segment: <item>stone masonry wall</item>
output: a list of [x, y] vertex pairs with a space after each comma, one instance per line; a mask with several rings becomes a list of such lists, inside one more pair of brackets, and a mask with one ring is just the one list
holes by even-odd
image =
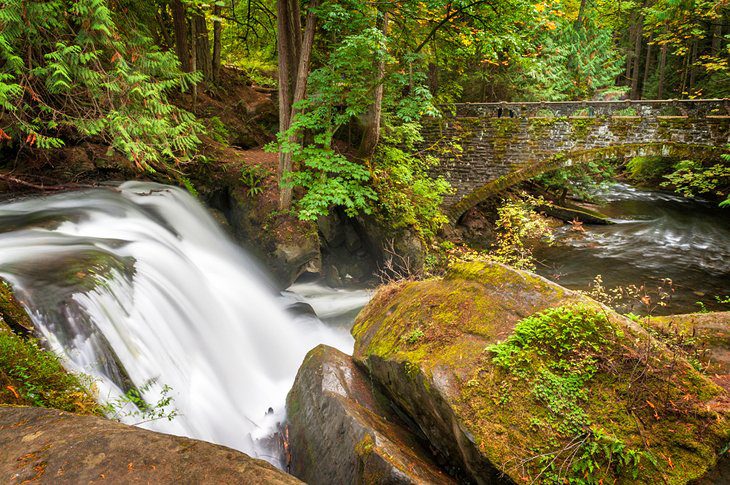
[[441, 119], [430, 120], [424, 124], [424, 147], [441, 160], [431, 174], [445, 177], [457, 191], [446, 200], [445, 204], [452, 217], [459, 217], [464, 211], [498, 190], [549, 170], [597, 158], [657, 155], [699, 158], [715, 157], [727, 150], [730, 139], [730, 100], [684, 100], [680, 101], [637, 101], [533, 103], [473, 103], [456, 105], [456, 112]]

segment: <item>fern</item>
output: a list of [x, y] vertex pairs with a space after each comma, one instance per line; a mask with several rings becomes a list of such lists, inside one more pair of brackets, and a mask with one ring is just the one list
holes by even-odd
[[[92, 137], [110, 145], [133, 161], [140, 170], [154, 171], [188, 159], [199, 143], [198, 135], [203, 129], [194, 116], [172, 105], [167, 94], [173, 90], [184, 90], [200, 80], [199, 73], [182, 73], [174, 53], [160, 52], [132, 16], [114, 13], [109, 0], [9, 0], [2, 3], [0, 16], [0, 142], [35, 146], [43, 149], [58, 148], [66, 142]], [[29, 51], [35, 54], [23, 60]]]

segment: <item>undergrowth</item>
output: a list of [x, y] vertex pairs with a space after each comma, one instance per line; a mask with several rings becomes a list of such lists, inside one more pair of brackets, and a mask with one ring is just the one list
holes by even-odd
[[613, 345], [613, 340], [623, 338], [623, 331], [613, 328], [605, 314], [581, 305], [571, 305], [549, 309], [521, 320], [516, 326], [513, 334], [504, 341], [487, 348], [493, 355], [493, 362], [515, 378], [526, 382], [533, 398], [549, 411], [544, 422], [536, 420], [535, 427], [548, 427], [551, 432], [566, 439], [563, 443], [555, 441], [550, 449], [537, 450], [535, 455], [525, 460], [521, 465], [529, 470], [535, 482], [588, 484], [603, 483], [606, 477], [637, 478], [641, 458], [654, 459], [643, 451], [630, 447], [623, 441], [607, 432], [591, 420], [585, 406], [590, 398], [588, 384], [598, 373], [600, 360]]
[[102, 414], [101, 409], [94, 399], [91, 390], [93, 383], [89, 377], [70, 373], [65, 370], [55, 354], [42, 348], [35, 338], [22, 338], [6, 330], [0, 329], [0, 382], [3, 386], [0, 390], [0, 404], [20, 404], [57, 409], [82, 414]]

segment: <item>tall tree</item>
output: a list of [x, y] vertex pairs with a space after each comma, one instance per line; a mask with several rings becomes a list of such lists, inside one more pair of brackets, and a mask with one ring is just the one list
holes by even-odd
[[184, 3], [180, 0], [172, 0], [170, 6], [172, 11], [174, 32], [175, 36], [175, 48], [177, 56], [181, 64], [183, 71], [188, 72], [192, 72], [190, 52], [188, 37], [188, 30], [187, 9]]

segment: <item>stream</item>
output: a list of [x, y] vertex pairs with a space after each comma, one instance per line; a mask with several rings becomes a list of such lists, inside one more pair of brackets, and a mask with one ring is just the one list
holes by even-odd
[[614, 225], [585, 225], [582, 231], [577, 231], [568, 224], [557, 230], [555, 244], [541, 248], [534, 254], [539, 262], [537, 272], [569, 288], [587, 290], [596, 275], [601, 275], [605, 287], [644, 285], [651, 294], [660, 286], [669, 288], [661, 279], [671, 278], [673, 290], [667, 306], [654, 308], [653, 313], [660, 314], [693, 312], [701, 309], [696, 302], [700, 301], [710, 310], [729, 310], [728, 305], [720, 305], [714, 297], [730, 295], [730, 210], [720, 208], [713, 204], [690, 200], [667, 193], [639, 189], [626, 184], [617, 183], [602, 190], [595, 195], [602, 201], [597, 209], [610, 217]]
[[[198, 201], [181, 189], [150, 183], [128, 182], [115, 187], [16, 200], [0, 204], [0, 275], [13, 285], [17, 296], [29, 312], [42, 339], [62, 357], [67, 368], [92, 376], [102, 402], [115, 402], [131, 388], [141, 389], [144, 400], [153, 405], [168, 396], [173, 398], [176, 418], [147, 420], [137, 415], [126, 415], [132, 405], [118, 404], [121, 421], [158, 431], [220, 443], [277, 464], [278, 456], [266, 443], [285, 413], [284, 401], [306, 352], [322, 342], [351, 354], [354, 343], [349, 331], [355, 314], [370, 298], [366, 290], [335, 290], [313, 283], [298, 285], [280, 295], [257, 264], [224, 233]], [[322, 319], [312, 315], [286, 311], [294, 302], [307, 302]]]
[[[280, 294], [252, 258], [226, 235], [197, 200], [181, 189], [151, 183], [127, 182], [119, 186], [0, 202], [0, 276], [8, 280], [29, 312], [42, 339], [61, 356], [67, 368], [92, 376], [101, 402], [115, 402], [130, 389], [140, 389], [145, 402], [153, 404], [168, 396], [173, 398], [176, 418], [147, 420], [126, 412], [134, 409], [128, 404], [118, 404], [119, 418], [130, 424], [225, 445], [280, 465], [277, 452], [267, 443], [285, 416], [284, 401], [306, 352], [322, 342], [351, 354], [354, 343], [349, 331], [355, 316], [371, 297], [367, 289], [332, 289], [315, 282], [299, 282]], [[674, 290], [670, 306], [659, 311], [695, 311], [699, 299], [711, 309], [718, 307], [713, 296], [730, 294], [730, 227], [727, 210], [665, 194], [618, 184], [600, 195], [606, 202], [599, 208], [617, 223], [605, 226], [585, 226], [582, 232], [566, 226], [557, 231], [555, 244], [537, 252], [540, 273], [566, 286], [585, 290], [598, 273], [606, 286], [634, 284], [658, 285], [662, 278], [672, 278]]]

